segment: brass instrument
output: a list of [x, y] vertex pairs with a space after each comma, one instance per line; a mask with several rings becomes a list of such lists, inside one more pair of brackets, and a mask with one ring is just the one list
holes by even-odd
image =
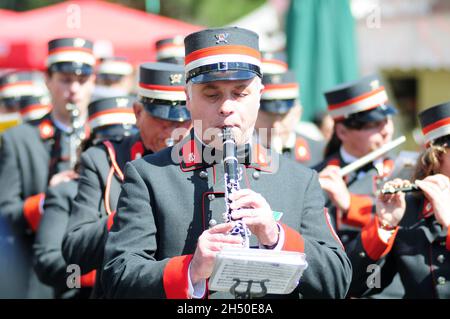
[[[226, 211], [224, 214], [224, 218], [225, 222], [230, 222], [234, 221], [231, 216], [233, 211], [230, 207], [232, 202], [229, 197], [234, 192], [240, 189], [239, 182], [242, 176], [238, 169], [237, 148], [234, 138], [231, 131], [231, 127], [225, 127], [223, 130], [223, 156], [224, 170], [225, 192]], [[231, 235], [238, 235], [242, 236], [243, 242], [243, 247], [249, 248], [249, 238], [251, 234], [245, 223], [241, 221], [238, 221], [231, 231]]]
[[66, 104], [66, 109], [70, 114], [71, 127], [69, 147], [69, 153], [70, 169], [74, 169], [78, 156], [78, 148], [80, 147], [81, 143], [85, 138], [85, 133], [82, 120], [80, 115], [81, 115], [80, 111], [76, 105], [71, 103]]

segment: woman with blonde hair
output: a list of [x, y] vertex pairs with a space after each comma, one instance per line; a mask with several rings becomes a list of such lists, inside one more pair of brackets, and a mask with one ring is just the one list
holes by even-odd
[[[384, 184], [384, 192], [380, 192], [377, 199], [376, 218], [364, 228], [359, 238], [355, 243], [355, 249], [350, 249], [354, 276], [350, 294], [367, 295], [382, 290], [392, 279], [395, 274], [399, 274], [405, 289], [405, 298], [450, 298], [450, 150], [450, 101], [430, 108], [418, 114], [426, 143], [426, 149], [419, 158], [413, 180], [419, 191], [406, 194], [395, 190], [411, 186], [409, 181], [397, 179]], [[368, 271], [370, 264], [375, 264], [379, 267], [371, 267], [372, 271]], [[373, 271], [377, 269], [381, 270], [380, 274]]]

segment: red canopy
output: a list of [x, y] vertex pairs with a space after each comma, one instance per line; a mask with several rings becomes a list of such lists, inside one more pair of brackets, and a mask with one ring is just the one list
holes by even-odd
[[72, 36], [78, 36], [94, 41], [94, 53], [127, 57], [132, 63], [136, 64], [146, 61], [154, 61], [156, 56], [154, 46], [155, 42], [162, 38], [179, 34], [186, 35], [202, 28], [176, 20], [128, 8], [123, 6], [102, 1], [85, 0], [83, 1], [69, 1], [46, 7], [25, 12], [17, 15], [13, 18], [1, 23], [0, 32], [0, 68], [21, 68], [44, 69], [47, 52], [47, 43], [50, 39]]

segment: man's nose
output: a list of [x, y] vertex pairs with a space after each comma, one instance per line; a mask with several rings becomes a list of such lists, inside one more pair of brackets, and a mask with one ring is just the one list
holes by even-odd
[[72, 81], [70, 85], [69, 89], [70, 87], [70, 92], [72, 93], [76, 93], [79, 89], [81, 85], [80, 82], [76, 81]]
[[226, 98], [221, 105], [220, 109], [219, 110], [220, 114], [224, 116], [228, 116], [234, 113], [236, 105], [235, 107], [235, 103], [237, 103], [230, 98]]

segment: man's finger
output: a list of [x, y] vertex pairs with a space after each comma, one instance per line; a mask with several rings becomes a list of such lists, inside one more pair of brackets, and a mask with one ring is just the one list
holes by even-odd
[[230, 197], [231, 200], [235, 201], [243, 197], [250, 195], [254, 193], [255, 192], [250, 189], [241, 189], [231, 194]]
[[209, 236], [208, 239], [211, 242], [229, 243], [232, 244], [238, 244], [242, 243], [242, 239], [241, 236], [233, 235], [218, 234], [214, 234]]
[[208, 230], [208, 231], [210, 234], [225, 233], [229, 231], [233, 228], [233, 224], [231, 223], [221, 223], [223, 224], [219, 224], [209, 229]]

